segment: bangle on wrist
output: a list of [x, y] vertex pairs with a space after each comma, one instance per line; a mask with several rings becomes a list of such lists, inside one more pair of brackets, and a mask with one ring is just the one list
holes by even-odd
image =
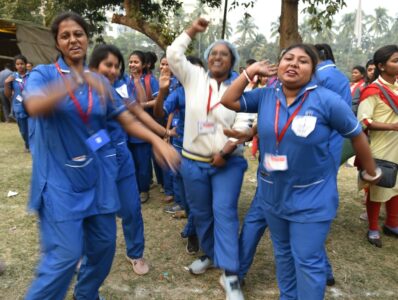
[[244, 68], [243, 72], [242, 72], [249, 83], [252, 82], [252, 81], [249, 76], [246, 70]]
[[376, 175], [374, 176], [369, 175], [366, 171], [367, 170], [363, 170], [361, 173], [361, 177], [366, 181], [374, 181], [378, 179], [382, 176], [382, 171], [378, 166], [375, 170]]
[[169, 131], [166, 127], [165, 129], [165, 133], [163, 137], [164, 138], [169, 137], [170, 132]]

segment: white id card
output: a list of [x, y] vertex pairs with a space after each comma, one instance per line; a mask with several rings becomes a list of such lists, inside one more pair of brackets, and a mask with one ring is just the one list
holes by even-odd
[[316, 124], [317, 118], [313, 116], [297, 116], [293, 119], [292, 124], [292, 130], [296, 135], [297, 136], [306, 138], [314, 129]]
[[215, 123], [211, 121], [199, 121], [198, 124], [198, 134], [201, 135], [214, 134], [216, 131], [216, 123]]
[[264, 166], [266, 170], [270, 172], [275, 171], [284, 171], [288, 169], [288, 165], [287, 156], [285, 155], [274, 155], [266, 153], [264, 157]]
[[19, 78], [14, 79], [18, 82], [23, 83], [23, 80], [20, 78]]
[[15, 99], [20, 102], [24, 101], [23, 100], [23, 97], [21, 95], [17, 95]]

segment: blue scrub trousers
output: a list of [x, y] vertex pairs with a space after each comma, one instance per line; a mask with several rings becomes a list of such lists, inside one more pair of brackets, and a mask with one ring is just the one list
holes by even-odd
[[115, 251], [116, 237], [116, 229], [115, 214], [94, 215], [83, 219], [59, 222], [50, 221], [41, 211], [39, 224], [41, 236], [42, 257], [38, 267], [36, 276], [27, 294], [25, 299], [30, 300], [59, 300], [64, 299], [78, 263], [82, 256], [85, 255], [79, 272], [74, 294], [77, 300], [85, 299], [90, 300], [98, 299], [98, 290], [101, 285], [110, 271]]
[[[187, 222], [181, 234], [184, 238], [191, 236], [195, 236], [196, 234], [193, 218], [188, 202], [186, 198], [186, 194], [184, 184], [183, 178], [181, 175], [180, 171], [178, 171], [174, 174], [173, 179], [174, 201], [177, 204], [185, 210], [187, 217]], [[181, 149], [177, 148], [175, 149], [181, 153]]]
[[162, 169], [163, 186], [165, 195], [168, 196], [174, 196], [173, 183], [173, 179], [174, 175], [172, 171], [168, 168], [164, 169]]
[[250, 207], [248, 211], [245, 216], [241, 230], [239, 240], [239, 250], [240, 262], [239, 277], [241, 280], [244, 279], [253, 261], [256, 252], [257, 246], [267, 227], [267, 220], [266, 220], [263, 206], [261, 203], [261, 198], [257, 196], [258, 188], [257, 188], [253, 199]]
[[327, 275], [325, 265], [325, 242], [330, 229], [331, 221], [308, 223], [301, 223], [285, 220], [267, 211], [265, 214], [271, 234], [273, 245], [276, 264], [277, 277], [281, 300], [293, 299], [306, 300], [320, 300], [324, 299]]
[[117, 215], [122, 219], [122, 226], [125, 239], [127, 256], [133, 259], [137, 259], [143, 257], [145, 244], [144, 235], [144, 227], [141, 209], [141, 203], [136, 181], [135, 174], [117, 180], [118, 193], [120, 202], [120, 209]]
[[28, 117], [22, 117], [22, 118], [17, 116], [16, 118], [20, 133], [24, 141], [25, 147], [25, 149], [29, 149], [29, 138], [28, 121]]
[[205, 163], [191, 160], [186, 158], [182, 159], [181, 173], [184, 179], [184, 184], [188, 201], [194, 220], [196, 230], [202, 250], [212, 260], [216, 267], [237, 274], [239, 270], [239, 236], [238, 201], [243, 179], [243, 175], [247, 168], [247, 162], [242, 156], [232, 156], [227, 161], [226, 165], [220, 168], [213, 167], [209, 163]]
[[136, 172], [136, 176], [138, 187], [139, 192], [149, 192], [151, 182], [151, 178], [152, 170], [151, 161], [152, 149], [150, 143], [128, 143], [128, 147], [131, 152], [133, 156], [134, 163]]

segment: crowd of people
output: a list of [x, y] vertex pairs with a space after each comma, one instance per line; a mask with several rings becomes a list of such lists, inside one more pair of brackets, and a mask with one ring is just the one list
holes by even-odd
[[[97, 45], [88, 59], [89, 29], [83, 18], [71, 11], [55, 17], [51, 29], [59, 55], [55, 63], [37, 66], [28, 72], [26, 58], [20, 54], [14, 58], [16, 73], [8, 66], [0, 74], [3, 87], [0, 91], [5, 121], [9, 121], [10, 114], [16, 120], [27, 151], [31, 152], [33, 165], [29, 206], [38, 216], [42, 253], [35, 277], [26, 295], [26, 299], [64, 299], [76, 271], [77, 281], [73, 293], [74, 299], [103, 299], [97, 291], [111, 270], [116, 244], [116, 216], [121, 218], [126, 247], [126, 257], [136, 274], [143, 275], [151, 271], [144, 257], [145, 241], [141, 204], [149, 201], [153, 168], [157, 181], [164, 189], [164, 203], [171, 203], [163, 211], [188, 220], [180, 236], [187, 239], [186, 251], [190, 254], [204, 253], [188, 266], [190, 273], [198, 275], [213, 267], [222, 270], [219, 281], [228, 300], [244, 300], [242, 286], [264, 232], [269, 228], [274, 251], [280, 299], [324, 299], [326, 286], [336, 283], [326, 250], [325, 242], [338, 209], [337, 175], [345, 144], [350, 144], [360, 176], [359, 188], [365, 190], [366, 218], [369, 223], [367, 238], [370, 244], [383, 247], [378, 222], [381, 203], [386, 203], [387, 218], [381, 229], [387, 235], [398, 237], [398, 186], [397, 182], [398, 146], [398, 47], [394, 45], [381, 46], [366, 65], [353, 67], [351, 86], [347, 77], [336, 67], [332, 49], [328, 44], [295, 44], [282, 51], [276, 64], [252, 59], [237, 73], [239, 55], [234, 44], [224, 40], [215, 41], [205, 50], [203, 59], [185, 55], [193, 39], [208, 28], [208, 20], [198, 18], [173, 41], [160, 61], [160, 76], [158, 81], [153, 73], [157, 57], [153, 52], [132, 51], [126, 65], [119, 49], [112, 45]], [[247, 163], [244, 157], [244, 144], [253, 140], [253, 159], [258, 160], [256, 192], [241, 227], [238, 216], [238, 203]]]

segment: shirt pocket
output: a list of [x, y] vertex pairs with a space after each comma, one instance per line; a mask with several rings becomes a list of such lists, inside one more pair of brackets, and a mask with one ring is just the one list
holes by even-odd
[[93, 157], [89, 156], [83, 156], [81, 157], [72, 159], [67, 161], [64, 166], [65, 172], [71, 184], [73, 191], [78, 192], [82, 192], [88, 190], [92, 188], [96, 185], [98, 177], [98, 172], [96, 162]]

